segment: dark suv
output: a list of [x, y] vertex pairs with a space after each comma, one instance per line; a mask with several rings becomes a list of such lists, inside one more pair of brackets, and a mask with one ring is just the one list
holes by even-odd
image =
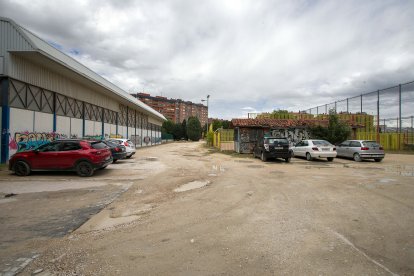
[[69, 170], [76, 171], [79, 176], [92, 176], [95, 169], [102, 169], [112, 162], [111, 152], [105, 144], [99, 141], [77, 140], [71, 140], [57, 140], [47, 144], [42, 145], [35, 149], [16, 153], [9, 159], [9, 169], [15, 172], [16, 175], [21, 176], [29, 175], [31, 171], [38, 170]]
[[264, 137], [259, 139], [256, 144], [253, 150], [253, 154], [254, 158], [260, 157], [262, 161], [266, 161], [270, 158], [283, 158], [286, 162], [290, 162], [291, 158], [291, 152], [289, 148], [289, 141], [285, 138], [268, 137]]

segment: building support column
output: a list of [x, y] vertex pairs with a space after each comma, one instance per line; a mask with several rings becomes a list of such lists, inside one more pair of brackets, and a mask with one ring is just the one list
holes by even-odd
[[104, 129], [105, 125], [105, 110], [106, 109], [102, 108], [102, 126], [101, 135], [101, 139], [105, 139]]
[[57, 102], [56, 97], [57, 99], [57, 94], [55, 93], [53, 93], [53, 133], [55, 133], [57, 129], [57, 121], [56, 106]]
[[9, 95], [9, 79], [5, 78], [0, 79], [1, 104], [2, 108], [1, 127], [2, 130], [1, 135], [1, 164], [7, 163], [9, 156], [9, 147], [10, 127], [10, 118]]
[[127, 105], [126, 110], [126, 129], [127, 127], [126, 135], [126, 139], [128, 139], [129, 135], [129, 109]]
[[85, 137], [86, 124], [85, 119], [85, 102], [82, 102], [82, 137]]
[[116, 136], [118, 139], [118, 119], [119, 115], [118, 117], [118, 111], [116, 114]]

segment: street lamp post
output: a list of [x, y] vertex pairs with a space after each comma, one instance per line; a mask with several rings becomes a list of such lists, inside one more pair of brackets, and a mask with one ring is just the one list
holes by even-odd
[[209, 99], [210, 95], [207, 95], [207, 99], [205, 100], [204, 99], [200, 101], [204, 102], [205, 101], [207, 102], [207, 117], [206, 126], [207, 124], [206, 132], [206, 136], [207, 138], [208, 130], [208, 109]]

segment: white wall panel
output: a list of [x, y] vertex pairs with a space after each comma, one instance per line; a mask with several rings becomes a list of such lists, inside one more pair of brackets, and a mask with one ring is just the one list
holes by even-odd
[[68, 138], [72, 137], [70, 135], [71, 121], [69, 117], [61, 116], [57, 116], [56, 121], [56, 133], [63, 134]]
[[89, 120], [85, 120], [85, 136], [101, 136], [102, 124], [102, 122], [91, 121]]
[[14, 108], [10, 108], [10, 132], [12, 136], [13, 136], [15, 132], [33, 132], [34, 130], [34, 111], [25, 110], [21, 109]]
[[81, 119], [74, 118], [70, 118], [70, 137], [73, 138], [78, 138], [82, 137], [83, 120]]
[[53, 114], [38, 112], [34, 112], [34, 131], [39, 132], [53, 132]]

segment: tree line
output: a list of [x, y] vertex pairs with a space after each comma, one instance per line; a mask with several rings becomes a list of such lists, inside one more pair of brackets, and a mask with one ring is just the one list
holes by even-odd
[[202, 130], [200, 120], [196, 117], [189, 117], [188, 120], [185, 120], [181, 123], [175, 123], [170, 120], [165, 121], [162, 126], [162, 137], [170, 137], [175, 140], [186, 140], [197, 141], [201, 139], [202, 135]]

